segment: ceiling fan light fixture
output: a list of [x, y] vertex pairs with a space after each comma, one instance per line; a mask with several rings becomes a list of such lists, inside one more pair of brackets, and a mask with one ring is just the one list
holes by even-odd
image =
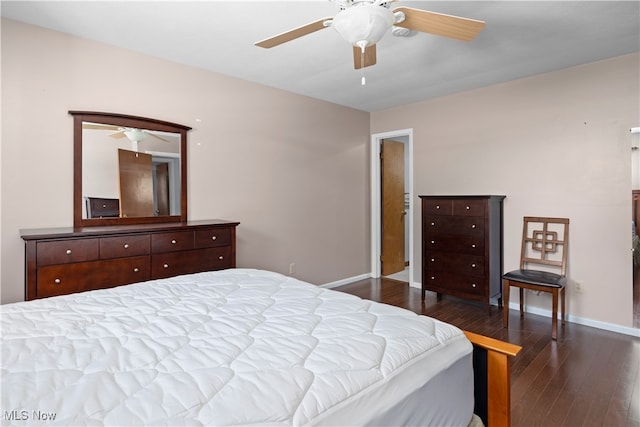
[[136, 143], [141, 141], [145, 139], [147, 135], [146, 134], [146, 133], [139, 129], [129, 129], [124, 131], [125, 136], [131, 141]]
[[331, 25], [341, 36], [344, 39], [351, 44], [363, 48], [376, 44], [383, 36], [388, 29], [394, 24], [395, 18], [393, 13], [385, 7], [371, 4], [361, 4], [341, 11], [335, 16]]

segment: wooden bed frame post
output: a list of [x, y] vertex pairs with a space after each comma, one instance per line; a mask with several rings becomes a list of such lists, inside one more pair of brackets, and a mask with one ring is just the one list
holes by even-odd
[[474, 347], [474, 372], [476, 404], [475, 412], [482, 420], [487, 427], [510, 426], [511, 417], [510, 384], [510, 357], [514, 357], [521, 350], [520, 346], [473, 333], [463, 331]]

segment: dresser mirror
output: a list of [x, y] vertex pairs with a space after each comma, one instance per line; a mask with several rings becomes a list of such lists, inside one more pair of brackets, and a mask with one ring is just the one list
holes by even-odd
[[69, 111], [74, 120], [74, 227], [175, 222], [185, 222], [187, 218], [187, 151], [187, 132], [189, 127], [164, 121], [134, 116], [109, 113], [74, 111]]

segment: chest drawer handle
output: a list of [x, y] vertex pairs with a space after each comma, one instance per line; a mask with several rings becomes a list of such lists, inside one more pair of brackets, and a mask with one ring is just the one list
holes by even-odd
[[472, 285], [473, 288], [476, 288], [476, 284], [474, 282]]
[[431, 244], [435, 244], [435, 241], [433, 240], [432, 239]]
[[55, 285], [56, 284], [57, 285], [61, 284], [61, 279], [57, 278], [54, 280]]
[[472, 244], [471, 246], [472, 248], [476, 248], [476, 244]]
[[139, 272], [139, 268], [135, 267], [137, 268], [135, 268], [132, 270], [136, 273]]
[[435, 276], [431, 276], [431, 280], [435, 280]]
[[436, 205], [436, 209], [440, 209], [440, 205]]
[[431, 262], [435, 262], [435, 258], [431, 258]]
[[223, 256], [219, 256], [219, 260], [223, 260], [225, 258]]
[[174, 238], [171, 242], [171, 244], [176, 244], [177, 242]]
[[472, 268], [476, 268], [476, 264], [474, 263], [472, 263], [471, 266]]
[[129, 248], [129, 244], [125, 244], [123, 245], [124, 249], [128, 249]]
[[435, 226], [435, 222], [431, 222], [431, 226]]
[[470, 210], [470, 206], [466, 206], [466, 210]]
[[477, 228], [476, 227], [476, 224], [472, 224], [471, 227], [473, 229]]
[[71, 255], [72, 252], [71, 249], [67, 249], [66, 252], [67, 255]]
[[217, 240], [217, 236], [214, 235], [210, 238], [213, 240]]
[[164, 264], [163, 267], [163, 268], [167, 269], [165, 268], [169, 268], [169, 265], [168, 264]]

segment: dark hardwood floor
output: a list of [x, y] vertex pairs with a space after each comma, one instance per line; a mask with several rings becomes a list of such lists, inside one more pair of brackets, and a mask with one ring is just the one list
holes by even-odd
[[410, 287], [405, 283], [387, 279], [367, 279], [338, 287], [333, 289], [369, 299], [405, 308], [455, 325], [463, 329], [520, 345], [523, 349], [512, 361], [512, 426], [640, 426], [640, 339], [629, 336], [571, 323], [567, 323], [559, 329], [557, 341], [551, 340], [551, 319], [527, 313], [522, 319], [517, 311], [511, 310], [508, 330], [502, 327], [503, 313], [494, 306], [489, 317], [481, 304], [446, 296], [438, 302], [434, 293], [428, 292], [426, 300], [422, 303], [419, 289]]

